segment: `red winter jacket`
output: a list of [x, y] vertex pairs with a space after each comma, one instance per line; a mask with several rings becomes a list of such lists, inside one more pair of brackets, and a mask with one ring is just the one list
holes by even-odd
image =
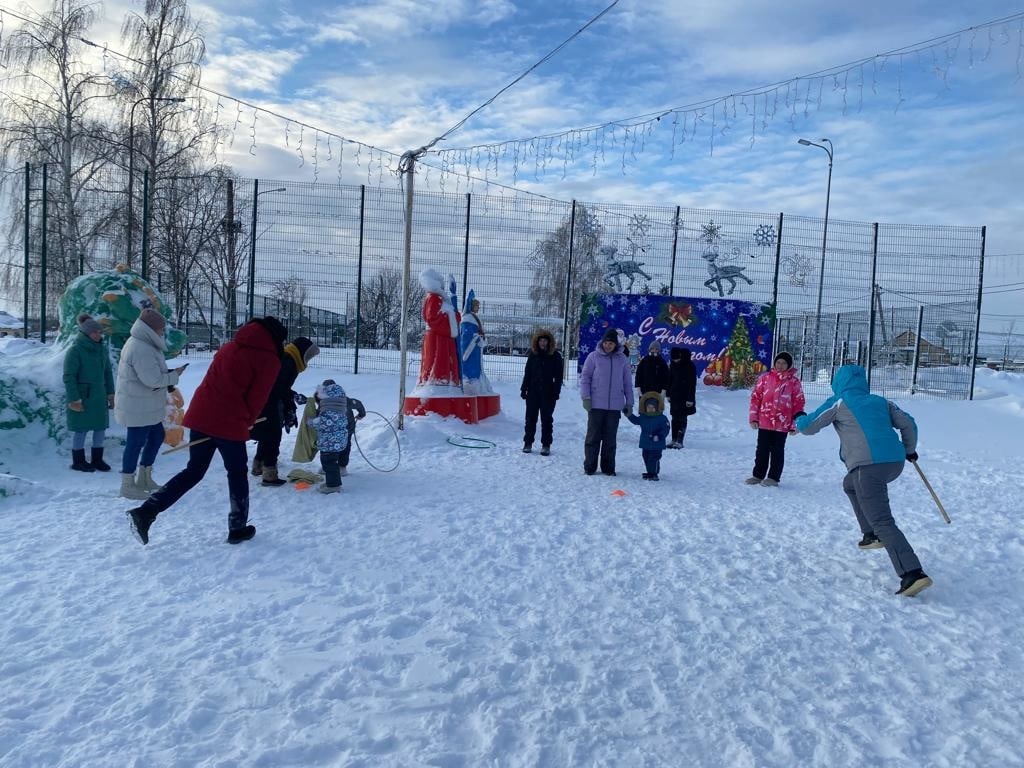
[[805, 401], [801, 383], [793, 368], [780, 372], [772, 368], [758, 379], [751, 396], [748, 422], [758, 424], [759, 428], [772, 431], [789, 432], [794, 429], [794, 419], [796, 414], [804, 411]]
[[218, 350], [203, 380], [194, 395], [183, 420], [185, 426], [211, 436], [229, 440], [246, 441], [249, 437], [249, 429], [263, 408], [280, 369], [279, 352], [269, 331], [257, 322], [250, 322], [239, 329], [234, 338]]

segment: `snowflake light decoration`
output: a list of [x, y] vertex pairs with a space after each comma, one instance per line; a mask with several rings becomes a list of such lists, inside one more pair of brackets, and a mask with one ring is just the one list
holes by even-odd
[[774, 245], [776, 241], [776, 233], [773, 225], [761, 225], [754, 231], [754, 238], [755, 242], [758, 246], [765, 247]]
[[717, 243], [721, 237], [721, 225], [716, 225], [712, 218], [708, 224], [702, 225], [702, 233], [700, 237], [701, 241], [709, 243]]

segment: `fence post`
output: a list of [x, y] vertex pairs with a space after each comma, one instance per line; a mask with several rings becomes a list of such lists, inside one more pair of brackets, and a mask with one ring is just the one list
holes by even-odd
[[873, 228], [872, 262], [871, 271], [871, 306], [869, 314], [869, 323], [866, 366], [868, 387], [870, 392], [872, 376], [875, 327], [875, 295], [878, 288], [876, 284], [877, 268], [878, 243], [879, 225], [875, 221]]
[[144, 173], [143, 196], [143, 211], [141, 253], [141, 263], [140, 272], [143, 280], [148, 279], [148, 252], [149, 242], [150, 210], [150, 174], [148, 168]]
[[777, 315], [778, 289], [778, 284], [781, 258], [782, 238], [782, 231], [784, 215], [780, 211], [778, 219], [778, 226], [773, 282], [772, 303], [774, 309]]
[[804, 313], [802, 320], [800, 342], [800, 365], [799, 376], [800, 380], [804, 380], [805, 361], [805, 357], [807, 333], [807, 328], [808, 316]]
[[[469, 254], [470, 232], [471, 204], [471, 193], [466, 193], [466, 218], [465, 229], [464, 258], [462, 288], [464, 300], [468, 293], [468, 270]], [[458, 307], [454, 308], [458, 311]]]
[[46, 318], [47, 256], [47, 248], [48, 208], [47, 204], [48, 164], [44, 163], [42, 169], [42, 221], [41, 244], [41, 288], [40, 311], [40, 339], [41, 343], [46, 343]]
[[30, 294], [29, 290], [30, 268], [30, 188], [31, 170], [30, 163], [25, 162], [25, 195], [24, 226], [24, 262], [23, 285], [23, 338], [27, 339], [29, 335], [29, 308]]
[[973, 401], [979, 340], [980, 336], [980, 325], [983, 291], [984, 263], [986, 242], [986, 235], [987, 227], [982, 225], [981, 232], [981, 245], [979, 267], [978, 292], [974, 339], [970, 363], [971, 367], [970, 380], [969, 398]]
[[565, 354], [563, 358], [563, 381], [567, 374], [567, 363], [569, 355], [568, 338], [570, 302], [572, 279], [572, 267], [574, 251], [574, 243], [576, 208], [576, 199], [572, 203], [570, 220], [569, 245], [566, 275], [566, 282], [562, 344], [562, 349]]
[[212, 281], [211, 283], [210, 290], [210, 304], [208, 317], [209, 335], [209, 345], [211, 350], [214, 348], [214, 313], [215, 287]]
[[254, 317], [255, 283], [256, 261], [257, 222], [258, 212], [259, 183], [258, 178], [253, 180], [253, 189], [252, 210], [250, 240], [249, 271], [247, 285], [247, 319], [251, 321]]
[[837, 313], [835, 317], [835, 325], [832, 352], [829, 381], [831, 382], [835, 373], [837, 353], [839, 346], [840, 315]]
[[[357, 286], [354, 350], [354, 374], [358, 374], [360, 345], [361, 303], [361, 296], [364, 244], [365, 200], [365, 183], [360, 188], [360, 205], [358, 251], [357, 268]], [[346, 305], [346, 314], [348, 309]]]
[[669, 289], [669, 295], [674, 295], [674, 275], [676, 266], [678, 239], [678, 235], [680, 224], [680, 219], [681, 207], [677, 205], [674, 217], [673, 238], [671, 263], [671, 267]]
[[915, 338], [915, 342], [914, 357], [912, 371], [911, 394], [915, 394], [919, 367], [921, 343], [921, 338], [923, 323], [924, 306], [920, 305], [918, 309], [918, 315]]

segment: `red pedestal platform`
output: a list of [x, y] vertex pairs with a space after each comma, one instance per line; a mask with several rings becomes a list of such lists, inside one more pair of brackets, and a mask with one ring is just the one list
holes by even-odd
[[468, 423], [476, 423], [483, 419], [496, 415], [500, 412], [500, 396], [496, 394], [490, 395], [468, 395], [452, 397], [416, 396], [406, 396], [403, 408], [403, 414], [421, 416], [430, 413], [436, 413], [444, 417], [455, 416]]

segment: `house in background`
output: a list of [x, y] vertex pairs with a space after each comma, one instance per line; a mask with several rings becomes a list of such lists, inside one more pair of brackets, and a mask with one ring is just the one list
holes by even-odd
[[22, 320], [4, 311], [0, 310], [0, 337], [6, 336], [19, 337], [23, 337], [24, 326]]
[[[917, 346], [917, 335], [913, 331], [907, 330], [893, 338], [891, 344], [893, 362], [913, 365], [915, 353]], [[918, 365], [923, 366], [938, 366], [951, 365], [953, 362], [951, 353], [943, 347], [928, 341], [925, 337], [921, 337]]]

